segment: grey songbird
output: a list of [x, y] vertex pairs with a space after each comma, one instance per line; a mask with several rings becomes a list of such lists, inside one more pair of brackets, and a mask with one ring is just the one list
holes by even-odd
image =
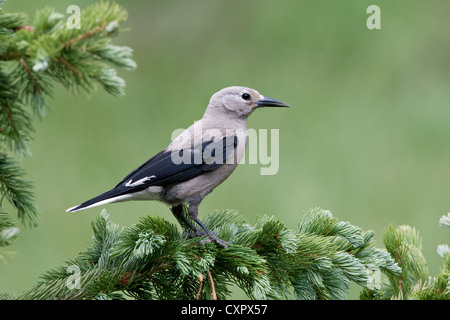
[[[219, 238], [207, 228], [198, 218], [198, 209], [201, 202], [211, 191], [229, 177], [243, 157], [247, 143], [247, 118], [256, 109], [262, 107], [288, 107], [290, 106], [280, 101], [262, 96], [258, 91], [244, 87], [233, 86], [220, 90], [212, 96], [202, 119], [196, 122], [172, 141], [167, 148], [157, 154], [125, 177], [112, 189], [77, 206], [67, 209], [69, 213], [114, 202], [133, 200], [155, 200], [163, 202], [169, 205], [174, 215], [186, 223], [194, 232], [190, 235], [197, 236], [204, 235], [222, 246], [227, 247], [227, 243]], [[183, 204], [188, 204], [188, 213], [192, 220], [203, 229], [204, 233], [197, 229], [183, 214]]]

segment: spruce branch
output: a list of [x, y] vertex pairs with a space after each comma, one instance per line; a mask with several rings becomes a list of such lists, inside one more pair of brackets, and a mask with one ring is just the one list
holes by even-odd
[[[252, 226], [233, 210], [219, 210], [211, 213], [204, 220], [207, 227], [234, 243], [226, 249], [213, 243], [200, 244], [201, 238], [185, 238], [174, 225], [157, 216], [145, 216], [135, 225], [123, 229], [111, 222], [105, 210], [92, 222], [93, 233], [92, 244], [65, 265], [45, 273], [36, 286], [19, 295], [16, 299], [123, 299], [127, 296], [137, 299], [225, 299], [231, 295], [230, 285], [238, 285], [251, 299], [344, 299], [348, 293], [349, 284], [353, 281], [364, 288], [369, 284], [369, 268], [375, 266], [392, 275], [400, 275], [400, 269], [389, 254], [379, 254], [372, 241], [373, 232], [367, 233], [347, 222], [343, 224], [328, 211], [314, 208], [301, 218], [298, 230], [290, 230], [274, 217], [262, 216]], [[73, 275], [67, 272], [69, 267], [75, 267], [80, 271], [79, 286], [74, 287], [66, 285]], [[360, 236], [349, 237], [352, 231], [359, 231]], [[323, 230], [335, 230], [326, 235]], [[363, 250], [363, 258], [357, 257]]]
[[[442, 271], [434, 277], [429, 275], [426, 261], [421, 251], [421, 239], [418, 232], [412, 227], [406, 225], [398, 226], [391, 225], [385, 229], [384, 242], [387, 249], [401, 268], [401, 274], [387, 274], [387, 277], [378, 288], [364, 288], [361, 293], [360, 298], [371, 300], [396, 299], [443, 300], [450, 300], [450, 252], [447, 245], [440, 245], [438, 248], [438, 254], [444, 259]], [[446, 227], [445, 222], [448, 216], [442, 216], [439, 222], [441, 226]]]
[[211, 287], [211, 296], [212, 300], [217, 300], [217, 295], [215, 290], [214, 281], [210, 270], [206, 270], [207, 275], [208, 277], [209, 283]]
[[0, 150], [3, 149], [10, 150], [17, 154], [24, 155], [29, 155], [27, 145], [32, 129], [31, 119], [24, 105], [17, 101], [16, 88], [11, 82], [9, 77], [0, 70], [0, 103], [2, 107], [0, 114]]
[[40, 95], [41, 95], [41, 90], [40, 90], [37, 82], [35, 77], [33, 75], [31, 71], [23, 58], [20, 58], [19, 61], [22, 65], [27, 73], [30, 79], [33, 84], [35, 92], [35, 94]]
[[[4, 114], [6, 114], [8, 120], [11, 128], [14, 130], [16, 129], [16, 127], [13, 119], [9, 108], [6, 104], [7, 103], [1, 102], [2, 107], [4, 112]], [[3, 129], [2, 131], [5, 129], [1, 128]]]
[[37, 225], [38, 210], [36, 206], [34, 196], [32, 192], [32, 185], [29, 180], [25, 178], [25, 173], [23, 169], [19, 167], [11, 157], [0, 153], [0, 192], [2, 195], [0, 202], [0, 207], [5, 197], [17, 210], [19, 218], [23, 224], [31, 227]]
[[79, 73], [77, 69], [61, 56], [59, 57], [58, 58], [59, 62], [60, 62], [76, 75], [80, 77], [82, 77], [82, 74]]
[[[49, 108], [48, 100], [52, 95], [52, 87], [56, 82], [69, 89], [77, 91], [83, 90], [89, 93], [99, 87], [116, 96], [124, 95], [125, 81], [117, 75], [116, 67], [132, 70], [137, 67], [132, 58], [132, 48], [112, 45], [112, 37], [123, 31], [122, 25], [127, 19], [127, 12], [119, 5], [103, 1], [85, 8], [81, 14], [80, 29], [69, 29], [66, 23], [66, 16], [57, 12], [52, 8], [44, 8], [38, 11], [31, 25], [28, 21], [28, 17], [22, 13], [9, 13], [3, 7], [5, 1], [0, 1], [0, 85], [0, 204], [5, 199], [17, 209], [18, 220], [26, 226], [37, 226], [38, 211], [32, 190], [32, 185], [25, 177], [25, 172], [21, 169], [15, 156], [31, 156], [27, 144], [31, 139], [34, 131], [33, 120], [44, 118]], [[5, 215], [0, 215], [0, 223], [5, 219]]]
[[[14, 226], [16, 222], [7, 215], [8, 214], [0, 210], [0, 247], [5, 247], [11, 244], [11, 242], [15, 240], [20, 232], [18, 228]], [[0, 253], [0, 260], [4, 262], [6, 262], [5, 254], [8, 254], [8, 252], [3, 252], [5, 253]]]
[[64, 49], [72, 46], [78, 43], [87, 39], [95, 36], [101, 32], [105, 30], [106, 24], [105, 26], [104, 21], [100, 21], [100, 24], [91, 30], [89, 30], [84, 33], [73, 38], [72, 38], [63, 44], [62, 46]]

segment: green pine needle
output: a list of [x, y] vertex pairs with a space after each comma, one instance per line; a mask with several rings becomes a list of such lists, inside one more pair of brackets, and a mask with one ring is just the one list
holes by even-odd
[[[204, 223], [222, 238], [234, 242], [226, 249], [212, 242], [200, 245], [201, 238], [185, 239], [176, 226], [159, 217], [149, 216], [143, 218], [135, 225], [123, 229], [112, 223], [105, 210], [92, 222], [93, 234], [92, 244], [66, 265], [46, 273], [35, 287], [20, 295], [18, 299], [114, 299], [128, 296], [138, 299], [194, 299], [229, 298], [233, 286], [238, 286], [251, 299], [346, 299], [351, 281], [365, 288], [369, 283], [369, 268], [378, 268], [384, 272], [398, 273], [399, 269], [389, 254], [381, 254], [379, 250], [373, 248], [372, 238], [358, 228], [348, 223], [343, 224], [328, 211], [315, 208], [300, 218], [299, 231], [292, 231], [274, 217], [262, 216], [252, 226], [236, 212], [231, 210], [217, 210], [205, 217]], [[75, 266], [80, 271], [79, 288], [68, 288], [67, 283], [74, 276], [66, 271]], [[358, 241], [348, 235], [349, 230], [360, 230]], [[345, 238], [346, 245], [336, 240]]]
[[[6, 200], [17, 210], [18, 220], [26, 226], [37, 226], [38, 211], [31, 184], [13, 156], [31, 156], [28, 145], [34, 131], [34, 120], [43, 119], [49, 110], [48, 100], [52, 95], [52, 87], [56, 82], [75, 92], [83, 91], [89, 93], [99, 87], [115, 96], [125, 95], [125, 82], [118, 74], [116, 68], [131, 70], [137, 68], [132, 56], [133, 50], [126, 46], [119, 46], [112, 43], [113, 37], [124, 30], [122, 25], [127, 19], [127, 11], [122, 7], [114, 3], [101, 1], [82, 10], [83, 22], [80, 29], [71, 29], [66, 24], [66, 15], [47, 7], [37, 11], [32, 25], [28, 25], [28, 17], [22, 13], [10, 13], [1, 8], [0, 13], [0, 200]], [[11, 243], [15, 228], [0, 235], [4, 239], [3, 243]], [[144, 252], [152, 248], [141, 247]], [[0, 215], [0, 223], [6, 218]], [[0, 0], [0, 6], [5, 2]]]

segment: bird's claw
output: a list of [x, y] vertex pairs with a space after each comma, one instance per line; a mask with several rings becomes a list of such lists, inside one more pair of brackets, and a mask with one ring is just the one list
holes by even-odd
[[214, 235], [210, 236], [204, 232], [203, 232], [199, 230], [195, 230], [195, 231], [189, 233], [185, 233], [182, 235], [186, 238], [205, 237], [207, 237], [205, 239], [201, 240], [199, 244], [202, 246], [206, 245], [205, 244], [213, 241], [222, 246], [225, 248], [228, 248], [228, 245], [232, 244], [231, 242], [223, 240]]
[[231, 242], [223, 240], [217, 237], [209, 237], [200, 241], [200, 245], [203, 246], [207, 243], [211, 242], [212, 241], [216, 242], [217, 244], [223, 246], [226, 250], [228, 247], [228, 245], [232, 244]]
[[203, 232], [199, 230], [195, 230], [195, 231], [188, 233], [184, 233], [184, 236], [188, 238], [193, 238], [198, 237], [205, 236], [207, 235]]

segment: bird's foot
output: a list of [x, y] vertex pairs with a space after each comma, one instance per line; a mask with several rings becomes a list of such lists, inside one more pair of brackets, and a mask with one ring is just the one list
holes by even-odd
[[228, 241], [223, 240], [214, 235], [211, 236], [211, 235], [207, 237], [209, 238], [204, 239], [200, 241], [200, 245], [203, 246], [207, 243], [211, 242], [212, 241], [216, 242], [217, 244], [222, 246], [226, 249], [229, 247], [227, 246], [232, 244], [232, 243]]
[[183, 235], [187, 238], [193, 238], [202, 236], [206, 236], [207, 235], [203, 232], [197, 229], [197, 230], [194, 231], [189, 233], [184, 233]]
[[211, 242], [213, 241], [222, 246], [225, 248], [228, 248], [228, 245], [232, 244], [231, 242], [225, 241], [217, 237], [216, 235], [212, 234], [212, 236], [210, 236], [204, 232], [200, 231], [201, 230], [197, 230], [189, 233], [185, 233], [182, 235], [186, 238], [205, 237], [207, 237], [206, 238], [200, 241], [200, 245], [203, 246], [207, 243]]
[[213, 241], [222, 246], [226, 249], [231, 242], [228, 242], [221, 239], [217, 237], [218, 236], [211, 231], [200, 221], [195, 213], [190, 215], [196, 223], [205, 231], [207, 238], [203, 240], [200, 241], [200, 245], [204, 245], [209, 242]]

